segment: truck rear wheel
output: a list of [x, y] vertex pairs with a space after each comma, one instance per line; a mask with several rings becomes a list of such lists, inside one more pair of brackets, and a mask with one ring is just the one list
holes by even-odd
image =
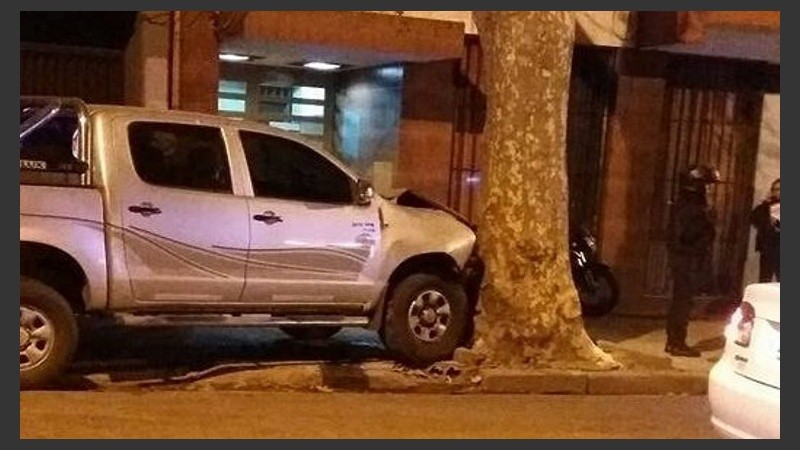
[[74, 314], [65, 298], [51, 287], [35, 279], [21, 277], [20, 284], [20, 389], [41, 388], [51, 383], [66, 370], [72, 359], [78, 341], [78, 329]]
[[431, 274], [415, 274], [404, 279], [395, 286], [388, 301], [382, 335], [387, 349], [403, 362], [415, 366], [422, 366], [450, 358], [455, 350], [462, 342], [468, 330], [470, 317], [467, 296], [463, 287], [459, 284]]

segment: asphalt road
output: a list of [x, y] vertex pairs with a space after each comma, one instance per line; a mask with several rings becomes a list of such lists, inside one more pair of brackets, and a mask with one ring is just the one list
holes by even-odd
[[320, 393], [291, 393], [200, 391], [95, 392], [40, 392], [20, 392], [20, 438], [712, 438], [716, 437], [709, 423], [709, 408], [704, 396], [544, 396], [520, 395], [427, 395]]

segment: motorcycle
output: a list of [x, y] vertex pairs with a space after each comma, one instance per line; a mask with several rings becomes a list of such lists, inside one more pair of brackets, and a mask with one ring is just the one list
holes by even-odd
[[601, 316], [610, 312], [618, 304], [619, 290], [617, 282], [610, 269], [607, 265], [600, 262], [597, 256], [596, 240], [587, 229], [582, 227], [571, 230], [570, 237], [570, 258], [572, 277], [579, 295], [582, 312], [584, 316]]

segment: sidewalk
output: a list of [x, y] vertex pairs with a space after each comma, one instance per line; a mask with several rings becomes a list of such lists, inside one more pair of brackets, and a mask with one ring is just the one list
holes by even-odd
[[[586, 321], [587, 331], [600, 347], [612, 354], [624, 366], [620, 370], [601, 372], [566, 371], [545, 369], [520, 371], [486, 368], [470, 371], [454, 361], [437, 364], [427, 370], [412, 370], [394, 363], [386, 358], [377, 336], [364, 330], [352, 329], [343, 330], [330, 341], [302, 344], [286, 339], [277, 329], [261, 333], [211, 330], [191, 332], [188, 340], [203, 348], [204, 356], [208, 354], [208, 343], [221, 340], [246, 339], [245, 345], [252, 345], [253, 340], [267, 336], [274, 341], [266, 345], [278, 358], [253, 358], [252, 348], [244, 347], [249, 356], [231, 360], [218, 360], [193, 368], [171, 367], [161, 368], [148, 366], [132, 373], [120, 368], [118, 362], [111, 361], [112, 369], [104, 369], [95, 362], [83, 362], [85, 388], [111, 391], [153, 389], [269, 391], [336, 391], [457, 394], [464, 393], [599, 394], [650, 394], [654, 395], [677, 394], [702, 395], [706, 393], [708, 372], [722, 353], [724, 321], [692, 321], [689, 332], [690, 341], [703, 351], [702, 358], [676, 358], [662, 352], [665, 339], [663, 319], [609, 316]], [[226, 350], [236, 352], [237, 342], [223, 344]], [[209, 336], [205, 333], [224, 333], [228, 337]], [[265, 354], [260, 346], [258, 354]]]
[[610, 353], [625, 367], [615, 375], [607, 373], [596, 377], [594, 389], [590, 386], [589, 392], [593, 390], [597, 393], [624, 393], [666, 393], [670, 392], [696, 394], [706, 393], [708, 374], [714, 364], [721, 356], [725, 342], [723, 333], [726, 322], [722, 319], [706, 320], [697, 319], [689, 323], [689, 343], [702, 351], [701, 358], [674, 357], [664, 352], [664, 347], [666, 340], [665, 319], [612, 316], [586, 320], [587, 331], [600, 347]]

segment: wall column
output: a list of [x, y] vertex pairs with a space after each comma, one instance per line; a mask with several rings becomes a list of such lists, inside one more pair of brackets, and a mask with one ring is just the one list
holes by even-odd
[[412, 189], [444, 204], [447, 200], [450, 166], [450, 156], [453, 136], [455, 97], [456, 92], [454, 80], [457, 61], [452, 60], [438, 62], [406, 64], [402, 96], [402, 113], [400, 126], [399, 147], [395, 186]]
[[662, 113], [666, 83], [664, 79], [621, 76], [619, 80], [617, 101], [615, 110], [609, 119], [605, 155], [605, 171], [600, 201], [600, 238], [602, 259], [611, 266], [620, 286], [621, 296], [617, 312], [638, 312], [658, 305], [648, 305], [642, 300], [646, 267], [651, 206], [655, 185], [655, 172], [665, 139], [662, 135]]
[[176, 32], [179, 43], [177, 51], [181, 55], [177, 59], [178, 71], [177, 75], [178, 79], [176, 96], [177, 100], [176, 104], [178, 109], [208, 113], [217, 113], [219, 75], [220, 71], [219, 62], [219, 42], [214, 29], [212, 12], [204, 11], [181, 11]]
[[168, 73], [169, 11], [143, 11], [138, 14], [135, 32], [131, 38], [125, 51], [124, 61], [125, 67], [125, 103], [130, 105], [162, 109], [168, 108]]
[[[754, 184], [754, 207], [766, 197], [773, 181], [780, 177], [780, 94], [766, 94], [764, 98], [760, 131], [758, 153], [756, 161], [756, 170]], [[751, 283], [758, 282], [759, 270], [759, 255], [755, 250], [755, 229], [751, 227], [747, 258], [745, 264], [743, 280], [743, 287]]]

